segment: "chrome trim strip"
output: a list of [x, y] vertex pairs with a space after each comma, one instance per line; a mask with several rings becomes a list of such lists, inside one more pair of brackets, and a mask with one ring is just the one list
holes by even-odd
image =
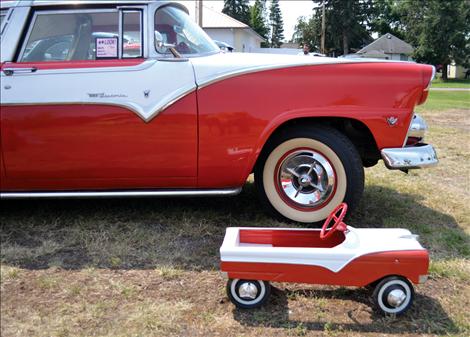
[[435, 149], [430, 145], [422, 143], [414, 146], [399, 148], [386, 148], [381, 150], [381, 155], [387, 168], [392, 169], [414, 169], [430, 167], [438, 164], [438, 158]]
[[239, 187], [240, 188], [222, 189], [209, 189], [205, 190], [201, 189], [188, 190], [190, 189], [174, 190], [146, 190], [140, 191], [136, 190], [128, 191], [98, 191], [66, 192], [6, 192], [0, 193], [0, 199], [15, 199], [38, 198], [111, 198], [144, 197], [175, 197], [186, 196], [190, 197], [203, 196], [231, 196], [239, 194], [243, 188]]
[[432, 73], [431, 77], [427, 86], [424, 90], [425, 91], [429, 90], [431, 86], [432, 82], [432, 81], [435, 77], [436, 73], [436, 69], [435, 66], [432, 66]]

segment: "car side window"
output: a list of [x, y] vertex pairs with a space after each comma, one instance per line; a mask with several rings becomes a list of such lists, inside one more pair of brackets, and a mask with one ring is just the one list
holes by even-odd
[[[36, 62], [61, 61], [111, 59], [143, 57], [142, 40], [142, 12], [138, 10], [134, 11], [120, 11], [116, 9], [104, 9], [102, 10], [74, 10], [69, 12], [59, 11], [39, 11], [34, 14], [31, 26], [21, 50], [18, 62]], [[123, 25], [121, 30], [119, 24]], [[122, 20], [119, 19], [122, 14]]]

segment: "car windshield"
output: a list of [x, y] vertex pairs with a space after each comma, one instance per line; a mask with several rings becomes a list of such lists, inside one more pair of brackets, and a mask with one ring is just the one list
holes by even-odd
[[[173, 6], [165, 6], [156, 10], [155, 19], [155, 30], [161, 34], [164, 43], [174, 44], [177, 51], [181, 54], [203, 54], [220, 52], [220, 50], [217, 46], [207, 34], [182, 10]], [[162, 52], [158, 47], [157, 52]]]

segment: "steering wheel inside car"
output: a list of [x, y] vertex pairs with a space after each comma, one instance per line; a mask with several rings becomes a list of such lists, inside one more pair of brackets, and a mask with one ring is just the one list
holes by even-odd
[[[339, 231], [344, 232], [347, 230], [347, 225], [342, 221], [346, 215], [348, 207], [346, 203], [342, 203], [333, 210], [325, 221], [322, 227], [320, 234], [320, 239], [325, 240], [332, 236], [335, 231]], [[333, 219], [335, 221], [331, 228], [328, 228]], [[340, 214], [337, 216], [338, 212]]]

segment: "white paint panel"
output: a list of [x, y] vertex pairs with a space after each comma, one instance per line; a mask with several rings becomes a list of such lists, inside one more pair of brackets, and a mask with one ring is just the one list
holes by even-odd
[[[2, 86], [1, 88], [2, 104], [16, 105], [21, 104], [106, 104], [122, 106], [130, 109], [140, 116], [144, 121], [149, 121], [161, 111], [196, 88], [192, 66], [189, 62], [172, 62], [151, 60], [137, 66], [129, 67], [89, 68], [50, 70], [39, 70], [34, 73], [16, 74], [9, 76], [1, 75]], [[148, 97], [144, 94], [148, 91]]]

